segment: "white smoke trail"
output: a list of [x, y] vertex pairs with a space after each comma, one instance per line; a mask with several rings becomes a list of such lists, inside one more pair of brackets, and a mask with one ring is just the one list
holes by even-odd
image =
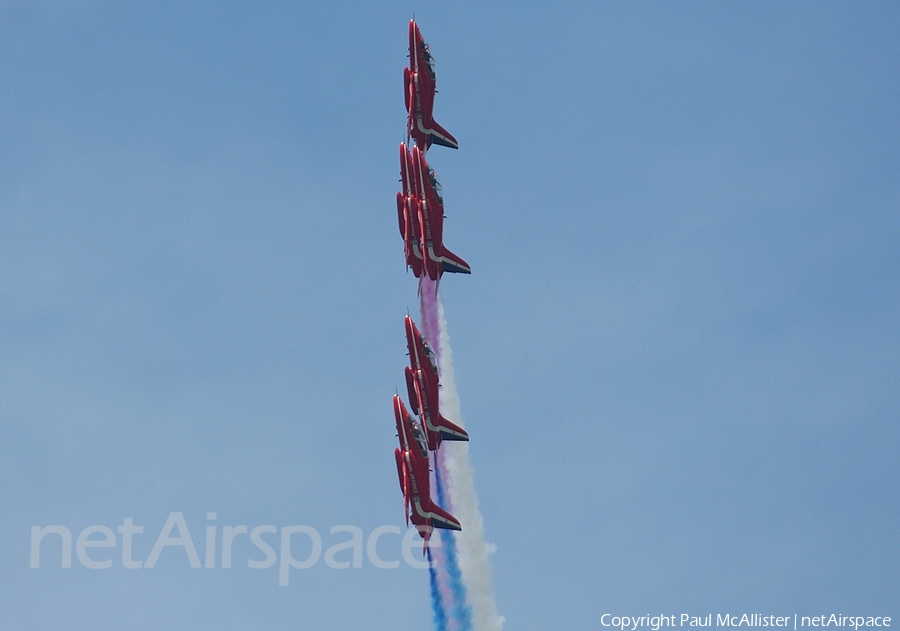
[[[441, 447], [449, 475], [448, 490], [454, 514], [463, 526], [462, 532], [455, 533], [458, 545], [459, 563], [472, 612], [472, 620], [475, 631], [501, 631], [505, 619], [498, 614], [493, 595], [491, 579], [492, 569], [489, 557], [494, 547], [485, 540], [484, 527], [474, 483], [474, 471], [469, 461], [468, 442], [444, 442]], [[440, 339], [440, 409], [443, 416], [463, 427], [459, 397], [456, 387], [452, 355], [442, 301], [438, 300], [438, 308]]]

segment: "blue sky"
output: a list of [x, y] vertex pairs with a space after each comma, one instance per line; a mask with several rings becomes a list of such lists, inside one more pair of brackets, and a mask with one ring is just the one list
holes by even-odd
[[[435, 118], [459, 140], [459, 152], [437, 147], [428, 156], [445, 189], [445, 242], [474, 268], [471, 277], [447, 276], [441, 284], [470, 451], [493, 559], [495, 597], [509, 629], [597, 628], [600, 614], [733, 613], [898, 615], [900, 448], [900, 154], [899, 9], [892, 3], [454, 3], [338, 3], [215, 3], [1, 2], [0, 7], [0, 571], [0, 622], [11, 629], [427, 628], [431, 620], [426, 573], [408, 567], [293, 570], [289, 587], [278, 587], [278, 568], [251, 570], [243, 560], [261, 552], [236, 542], [234, 568], [192, 569], [180, 548], [167, 549], [154, 569], [126, 570], [116, 551], [96, 549], [93, 557], [115, 559], [111, 569], [60, 568], [58, 539], [45, 538], [40, 569], [29, 568], [31, 526], [118, 527], [127, 516], [145, 527], [134, 556], [145, 560], [169, 513], [182, 512], [201, 556], [207, 511], [222, 525], [312, 525], [331, 544], [330, 527], [401, 525], [403, 509], [391, 452], [396, 443], [389, 397], [404, 384], [403, 314], [417, 309], [416, 280], [405, 271], [396, 220], [397, 144], [406, 137], [402, 90], [407, 22], [414, 12], [439, 64]], [[399, 558], [399, 537], [390, 535], [383, 556]]]

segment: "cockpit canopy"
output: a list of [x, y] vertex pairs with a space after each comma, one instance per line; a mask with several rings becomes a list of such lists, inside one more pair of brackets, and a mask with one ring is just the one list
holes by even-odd
[[423, 41], [423, 57], [427, 65], [427, 69], [430, 76], [432, 80], [436, 80], [435, 66], [436, 68], [436, 62], [434, 58], [430, 52], [430, 48], [428, 44]]
[[435, 373], [438, 373], [436, 358], [434, 353], [429, 346], [424, 346], [426, 357]]
[[427, 458], [427, 447], [421, 427], [418, 421], [412, 420], [411, 425], [413, 437], [422, 455]]
[[422, 348], [427, 359], [431, 365], [435, 373], [438, 373], [436, 357], [434, 352], [429, 345], [426, 339], [420, 333], [419, 338], [420, 344]]
[[442, 186], [438, 180], [434, 171], [430, 166], [428, 169], [428, 175], [429, 181], [434, 192], [440, 204], [443, 206]]

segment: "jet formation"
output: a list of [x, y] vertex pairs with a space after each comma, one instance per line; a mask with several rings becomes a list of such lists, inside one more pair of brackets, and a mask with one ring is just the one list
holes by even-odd
[[472, 269], [464, 260], [443, 246], [443, 232], [444, 210], [441, 186], [434, 172], [426, 162], [424, 152], [414, 145], [411, 152], [405, 144], [400, 144], [400, 158], [402, 190], [397, 193], [397, 203], [400, 232], [403, 239], [407, 267], [420, 279], [424, 273], [429, 279], [437, 281], [446, 272], [470, 274]]
[[435, 353], [408, 314], [405, 318], [405, 325], [410, 365], [404, 368], [408, 398], [414, 415], [409, 412], [399, 395], [394, 395], [394, 411], [400, 448], [395, 448], [395, 456], [400, 484], [404, 499], [404, 513], [408, 525], [411, 520], [424, 540], [423, 555], [426, 550], [433, 528], [461, 530], [459, 521], [433, 501], [430, 494], [430, 461], [444, 441], [469, 441], [469, 436], [466, 430], [443, 417], [439, 408], [439, 372]]
[[[426, 277], [437, 283], [444, 272], [471, 274], [471, 268], [463, 259], [443, 246], [444, 205], [441, 185], [426, 159], [426, 152], [433, 144], [458, 149], [458, 141], [433, 119], [433, 108], [436, 91], [435, 61], [415, 21], [411, 20], [409, 26], [409, 67], [404, 68], [404, 94], [407, 113], [407, 142], [400, 144], [401, 189], [396, 196], [400, 232], [403, 239], [406, 265], [421, 282]], [[431, 499], [430, 484], [431, 463], [443, 441], [469, 441], [467, 431], [441, 415], [439, 407], [440, 378], [436, 355], [409, 315], [406, 315], [405, 326], [410, 365], [404, 371], [412, 415], [398, 394], [393, 396], [393, 404], [399, 447], [395, 449], [395, 459], [404, 502], [404, 512], [407, 524], [414, 523], [424, 540], [423, 555], [434, 528], [461, 530], [460, 522]]]

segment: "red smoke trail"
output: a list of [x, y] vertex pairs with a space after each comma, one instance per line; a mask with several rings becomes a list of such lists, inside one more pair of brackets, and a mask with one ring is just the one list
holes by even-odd
[[420, 305], [422, 329], [426, 338], [434, 351], [439, 357], [441, 352], [440, 343], [437, 297], [437, 282], [423, 275], [420, 282]]

